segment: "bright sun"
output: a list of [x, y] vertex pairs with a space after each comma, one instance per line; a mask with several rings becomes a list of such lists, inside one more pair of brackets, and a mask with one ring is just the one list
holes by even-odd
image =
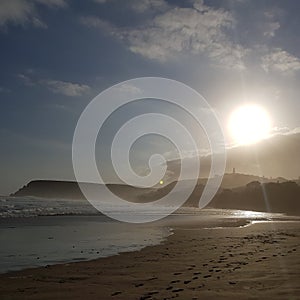
[[261, 107], [256, 105], [244, 105], [235, 110], [231, 115], [229, 121], [229, 131], [236, 144], [250, 144], [255, 143], [269, 136], [271, 128], [271, 120], [268, 113]]

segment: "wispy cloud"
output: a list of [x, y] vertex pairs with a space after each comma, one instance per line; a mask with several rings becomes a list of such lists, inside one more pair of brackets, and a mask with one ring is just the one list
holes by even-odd
[[90, 91], [90, 87], [88, 85], [63, 81], [53, 80], [51, 80], [47, 79], [49, 80], [43, 80], [39, 83], [49, 88], [52, 92], [64, 95], [73, 97], [76, 96], [80, 96]]
[[266, 23], [264, 30], [263, 35], [267, 37], [274, 37], [275, 35], [275, 31], [279, 29], [280, 27], [280, 23], [278, 22], [270, 22]]
[[141, 94], [142, 91], [137, 87], [133, 85], [125, 83], [121, 84], [123, 85], [117, 87], [113, 87], [113, 89], [117, 91], [117, 92], [129, 94], [136, 95]]
[[27, 86], [33, 86], [37, 83], [33, 81], [28, 75], [22, 74], [17, 74], [17, 77]]
[[290, 135], [295, 134], [299, 134], [300, 132], [300, 127], [297, 127], [293, 129], [288, 131], [286, 134]]
[[47, 79], [34, 79], [27, 75], [23, 74], [18, 74], [18, 78], [22, 80], [24, 84], [28, 86], [32, 86], [36, 85], [43, 86], [47, 88], [54, 93], [60, 94], [71, 97], [74, 97], [83, 95], [87, 93], [91, 90], [90, 86], [83, 84], [64, 81], [59, 80]]
[[174, 57], [180, 53], [204, 54], [215, 64], [225, 67], [232, 68], [243, 68], [242, 58], [248, 52], [242, 46], [232, 42], [226, 32], [234, 27], [235, 21], [233, 17], [229, 12], [222, 9], [216, 9], [204, 5], [202, 1], [195, 1], [193, 7], [187, 8], [171, 7], [166, 11], [162, 13], [158, 13], [154, 18], [137, 27], [127, 28], [121, 28], [101, 19], [94, 17], [87, 17], [80, 19], [84, 25], [97, 28], [125, 42], [130, 50], [147, 58], [163, 62]]
[[290, 135], [299, 134], [300, 132], [300, 127], [297, 127], [292, 129], [289, 127], [286, 126], [282, 127], [276, 127], [272, 128], [272, 131], [269, 137], [270, 138], [274, 137], [272, 136], [283, 135]]
[[282, 134], [286, 134], [290, 132], [291, 131], [289, 127], [285, 126], [283, 127], [279, 127], [275, 126], [277, 127], [273, 127], [271, 132], [271, 136], [273, 135]]
[[300, 60], [298, 57], [294, 56], [286, 51], [285, 51], [280, 48], [274, 48], [271, 53], [267, 54], [262, 57], [262, 65], [263, 69], [267, 72], [274, 71], [280, 72], [286, 74], [291, 74], [295, 72], [296, 71], [300, 70]]
[[158, 11], [163, 10], [165, 10], [168, 6], [168, 4], [163, 0], [133, 0], [131, 4], [131, 8], [136, 11], [140, 13], [150, 10]]
[[265, 20], [264, 21], [262, 25], [261, 23], [261, 29], [265, 37], [274, 37], [276, 33], [276, 31], [280, 28], [280, 24], [278, 20], [279, 16], [281, 15], [280, 11], [277, 10], [277, 12], [274, 8], [270, 10], [264, 12], [264, 16]]
[[1, 0], [0, 9], [0, 27], [6, 26], [9, 24], [20, 25], [31, 24], [36, 27], [47, 28], [47, 26], [41, 19], [38, 12], [38, 6], [41, 5], [46, 6], [52, 8], [60, 8], [68, 6], [66, 0]]
[[85, 26], [98, 29], [109, 34], [115, 34], [115, 31], [117, 31], [117, 27], [116, 29], [112, 24], [97, 17], [91, 16], [84, 16], [86, 17], [81, 17], [80, 20], [81, 24], [85, 25]]

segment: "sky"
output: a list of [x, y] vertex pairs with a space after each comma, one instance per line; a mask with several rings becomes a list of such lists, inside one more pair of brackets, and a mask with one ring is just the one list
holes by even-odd
[[[274, 134], [291, 134], [299, 132], [300, 122], [299, 116], [300, 106], [299, 96], [300, 64], [300, 38], [298, 30], [300, 26], [300, 2], [295, 0], [252, 1], [248, 0], [192, 0], [188, 1], [146, 0], [2, 0], [0, 4], [0, 104], [0, 136], [1, 140], [0, 157], [0, 194], [11, 193], [33, 179], [74, 179], [72, 164], [72, 140], [77, 121], [85, 107], [98, 93], [115, 84], [132, 78], [154, 76], [169, 78], [185, 83], [203, 95], [216, 112], [224, 129], [225, 137], [229, 139], [226, 129], [230, 113], [240, 105], [249, 102], [261, 105], [271, 115]], [[176, 109], [167, 108], [149, 100], [144, 103], [143, 109], [170, 112], [178, 116]], [[150, 138], [146, 143], [153, 145], [157, 152], [170, 152], [170, 144], [159, 140], [155, 143]], [[122, 111], [116, 119], [126, 120], [133, 112], [137, 113], [142, 110], [138, 104]], [[147, 148], [137, 145], [136, 160], [143, 160]], [[100, 142], [100, 147], [107, 145], [110, 135], [109, 130]]]

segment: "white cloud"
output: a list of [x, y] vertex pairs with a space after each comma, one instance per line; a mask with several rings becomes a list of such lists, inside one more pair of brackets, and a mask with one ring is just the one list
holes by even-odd
[[275, 35], [275, 31], [279, 29], [280, 27], [280, 26], [279, 22], [268, 22], [270, 23], [266, 23], [265, 26], [264, 30], [263, 35], [267, 37], [274, 37]]
[[299, 134], [300, 132], [300, 127], [297, 127], [291, 130], [286, 134], [290, 135], [295, 134]]
[[213, 63], [223, 67], [234, 68], [243, 68], [242, 60], [247, 51], [242, 47], [233, 43], [224, 31], [230, 29], [234, 26], [235, 21], [232, 15], [228, 12], [221, 9], [214, 9], [204, 5], [202, 1], [195, 1], [193, 8], [169, 8], [166, 12], [159, 14], [153, 19], [138, 27], [130, 28], [118, 28], [107, 22], [94, 17], [88, 17], [81, 20], [83, 24], [92, 27], [96, 27], [124, 41], [132, 52], [137, 53], [152, 60], [165, 61], [179, 54], [189, 52], [195, 54], [205, 54]]
[[270, 134], [269, 138], [271, 138], [275, 136], [286, 135], [290, 135], [299, 134], [300, 132], [300, 127], [298, 127], [291, 129], [290, 127], [284, 126], [282, 127], [273, 127]]
[[43, 79], [35, 80], [30, 77], [30, 76], [23, 74], [17, 74], [18, 78], [22, 80], [25, 85], [29, 86], [33, 86], [37, 85], [46, 87], [54, 93], [61, 94], [63, 95], [72, 97], [79, 96], [83, 95], [89, 92], [91, 88], [87, 85], [83, 84], [69, 82], [57, 80], [47, 79]]
[[72, 96], [72, 97], [76, 96], [80, 96], [90, 91], [90, 87], [87, 85], [62, 81], [54, 80], [43, 80], [39, 83], [49, 88], [52, 92], [60, 94], [67, 96]]
[[271, 131], [271, 135], [270, 133], [271, 136], [281, 134], [289, 134], [287, 133], [291, 132], [290, 128], [286, 126], [282, 127], [276, 127], [278, 126], [274, 127], [273, 127]]
[[140, 13], [150, 10], [156, 10], [154, 11], [165, 10], [168, 6], [168, 4], [163, 0], [136, 0], [131, 2], [131, 8], [137, 12], [141, 12]]
[[123, 84], [122, 85], [118, 87], [114, 87], [115, 90], [119, 92], [129, 94], [136, 95], [141, 93], [141, 92], [140, 88], [139, 88], [135, 86], [130, 84], [125, 83]]
[[275, 32], [280, 28], [280, 24], [278, 20], [281, 16], [282, 15], [281, 11], [273, 7], [273, 8], [269, 10], [264, 12], [264, 20], [260, 26], [260, 28], [262, 31], [264, 36], [267, 37], [273, 37], [275, 36]]
[[28, 86], [34, 86], [35, 84], [35, 82], [28, 76], [24, 74], [18, 74], [17, 77], [21, 80], [22, 80], [25, 85]]
[[10, 22], [16, 24], [24, 24], [29, 21], [33, 14], [35, 14], [35, 8], [33, 3], [28, 1], [20, 0], [3, 0], [1, 1], [0, 12], [0, 25], [3, 25]]
[[89, 27], [93, 27], [99, 29], [104, 32], [106, 32], [112, 34], [112, 33], [115, 29], [114, 28], [110, 23], [96, 17], [90, 16], [85, 16], [87, 17], [82, 17], [80, 18], [80, 22], [84, 25]]
[[262, 66], [263, 68], [266, 72], [275, 71], [287, 74], [291, 74], [296, 71], [300, 70], [300, 59], [285, 51], [279, 48], [274, 48], [272, 52], [262, 57]]
[[64, 7], [67, 5], [65, 0], [1, 0], [0, 9], [0, 26], [5, 26], [9, 24], [20, 25], [24, 25], [29, 23], [36, 27], [46, 28], [48, 26], [39, 18], [38, 11], [38, 6], [39, 4], [50, 7], [55, 7], [59, 8]]

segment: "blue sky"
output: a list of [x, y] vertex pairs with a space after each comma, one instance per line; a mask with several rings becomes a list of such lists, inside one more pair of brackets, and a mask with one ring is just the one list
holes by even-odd
[[10, 193], [32, 179], [41, 178], [73, 179], [71, 151], [73, 133], [80, 114], [91, 99], [104, 89], [121, 81], [144, 76], [160, 76], [182, 81], [202, 94], [216, 111], [225, 129], [229, 113], [245, 101], [255, 102], [263, 106], [272, 117], [276, 132], [288, 132], [300, 127], [299, 113], [300, 109], [299, 93], [300, 65], [300, 37], [298, 31], [300, 27], [300, 2], [295, 0], [276, 1], [224, 0], [205, 1], [121, 0], [2, 0], [0, 4], [0, 99], [1, 103], [0, 128], [1, 147], [0, 152], [1, 173], [0, 178], [0, 194]]

